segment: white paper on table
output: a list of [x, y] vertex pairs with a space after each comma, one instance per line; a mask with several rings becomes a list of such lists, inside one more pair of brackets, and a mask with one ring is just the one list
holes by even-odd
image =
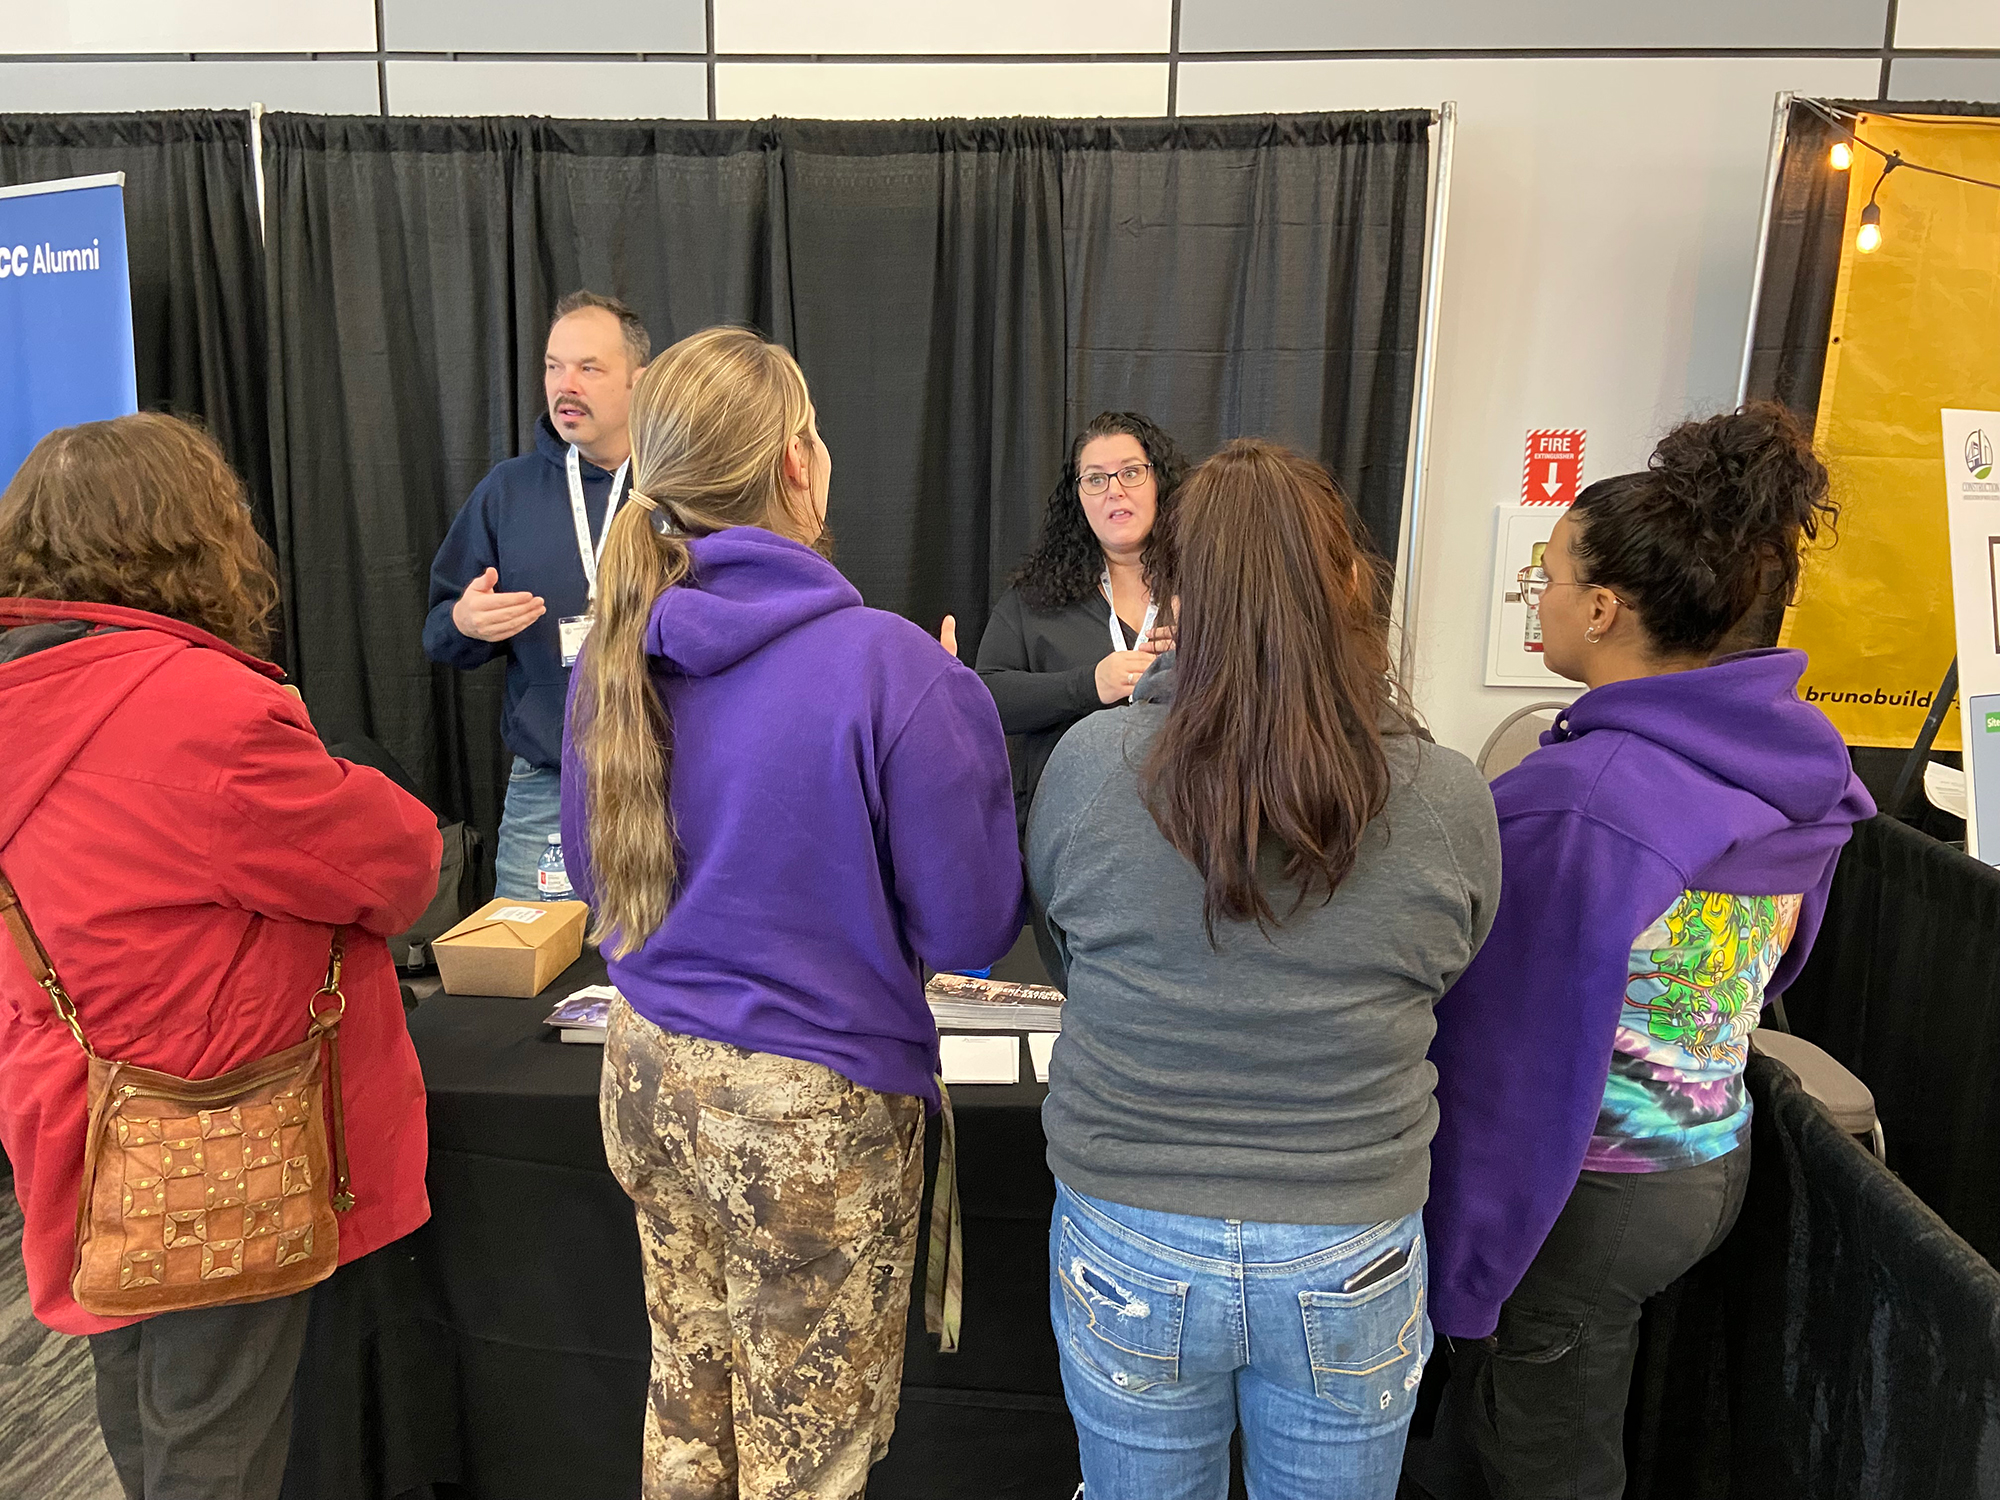
[[1926, 798], [1933, 807], [1964, 819], [1967, 813], [1966, 781], [1964, 771], [1935, 761], [1927, 761], [1923, 775]]
[[1012, 1034], [998, 1036], [971, 1036], [947, 1035], [940, 1038], [941, 1065], [944, 1081], [948, 1084], [1015, 1084], [1020, 1080], [1019, 1038]]
[[1050, 1068], [1053, 1049], [1058, 1034], [1049, 1032], [1029, 1033], [1027, 1039], [1036, 1080], [1045, 1084], [1049, 1081]]

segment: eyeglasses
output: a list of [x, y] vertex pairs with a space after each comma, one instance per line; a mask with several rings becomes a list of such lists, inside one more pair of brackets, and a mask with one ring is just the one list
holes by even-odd
[[[1536, 569], [1521, 583], [1521, 593], [1524, 601], [1529, 607], [1539, 608], [1546, 592], [1550, 587], [1561, 586], [1589, 588], [1602, 586], [1585, 580], [1576, 580], [1565, 582], [1549, 579], [1544, 571]], [[1624, 607], [1630, 608], [1629, 603], [1613, 593], [1612, 598]]]
[[1152, 464], [1131, 464], [1118, 469], [1115, 474], [1097, 471], [1092, 471], [1079, 476], [1078, 487], [1081, 493], [1093, 496], [1104, 494], [1108, 489], [1114, 476], [1124, 489], [1132, 490], [1142, 483], [1153, 470]]

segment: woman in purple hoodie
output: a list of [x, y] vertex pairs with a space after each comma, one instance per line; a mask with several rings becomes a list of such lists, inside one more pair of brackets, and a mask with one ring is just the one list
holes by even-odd
[[674, 345], [648, 368], [632, 395], [632, 499], [611, 525], [565, 733], [562, 826], [577, 894], [591, 902], [616, 989], [604, 1065], [601, 1113], [609, 1162], [636, 1204], [654, 1346], [643, 1468], [647, 1500], [705, 1500], [729, 1494], [856, 1497], [887, 1446], [897, 1404], [923, 1171], [922, 1121], [939, 1103], [937, 1040], [918, 968], [982, 968], [1004, 955], [1017, 934], [1021, 878], [1005, 742], [992, 698], [977, 677], [909, 621], [872, 609], [821, 553], [831, 467], [802, 374], [789, 352], [739, 329], [713, 328]]
[[1491, 938], [1436, 1011], [1440, 1112], [1428, 1209], [1435, 1326], [1456, 1340], [1486, 1342], [1455, 1370], [1455, 1404], [1478, 1448], [1496, 1500], [1551, 1496], [1612, 1500], [1624, 1491], [1623, 1422], [1642, 1304], [1711, 1252], [1733, 1227], [1748, 1176], [1750, 1101], [1742, 1082], [1749, 1032], [1803, 964], [1822, 916], [1835, 859], [1855, 822], [1874, 813], [1836, 729], [1795, 693], [1806, 658], [1795, 650], [1718, 651], [1754, 611], [1790, 600], [1801, 546], [1835, 520], [1825, 471], [1796, 419], [1772, 404], [1679, 426], [1658, 445], [1647, 470], [1591, 484], [1555, 528], [1536, 582], [1548, 666], [1587, 687], [1523, 764], [1495, 782], [1505, 881]]

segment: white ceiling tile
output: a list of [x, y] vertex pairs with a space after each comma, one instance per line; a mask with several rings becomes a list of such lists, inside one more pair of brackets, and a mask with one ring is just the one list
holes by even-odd
[[809, 64], [721, 64], [717, 70], [717, 117], [746, 120], [769, 117], [848, 119], [892, 119], [1033, 117], [1157, 117], [1165, 112], [1167, 71], [1165, 63], [827, 63]]
[[376, 46], [374, 0], [315, 0], [308, 4], [275, 4], [268, 0], [31, 0], [7, 7], [6, 25], [0, 27], [0, 54], [88, 54], [373, 51]]
[[1166, 53], [1170, 47], [1171, 0], [1097, 0], [1082, 6], [1071, 0], [1014, 0], [1001, 4], [940, 3], [936, 0], [714, 0], [717, 49], [722, 53], [831, 54]]

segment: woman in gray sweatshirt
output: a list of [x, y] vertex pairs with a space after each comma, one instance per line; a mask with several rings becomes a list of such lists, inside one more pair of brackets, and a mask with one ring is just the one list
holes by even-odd
[[1068, 972], [1068, 995], [1043, 1118], [1059, 1194], [1051, 1231], [1051, 1307], [1090, 1500], [1208, 1500], [1226, 1493], [1231, 1435], [1240, 1425], [1250, 1492], [1268, 1500], [1391, 1497], [1430, 1339], [1422, 1219], [1433, 1130], [1432, 1007], [1476, 952], [1491, 922], [1501, 877], [1494, 803], [1471, 764], [1423, 736], [1397, 700], [1371, 560], [1332, 478], [1313, 461], [1247, 439], [1209, 459], [1183, 487], [1173, 524], [1179, 644], [1141, 679], [1130, 706], [1085, 718], [1063, 740], [1045, 770], [1028, 832], [1028, 873]]

